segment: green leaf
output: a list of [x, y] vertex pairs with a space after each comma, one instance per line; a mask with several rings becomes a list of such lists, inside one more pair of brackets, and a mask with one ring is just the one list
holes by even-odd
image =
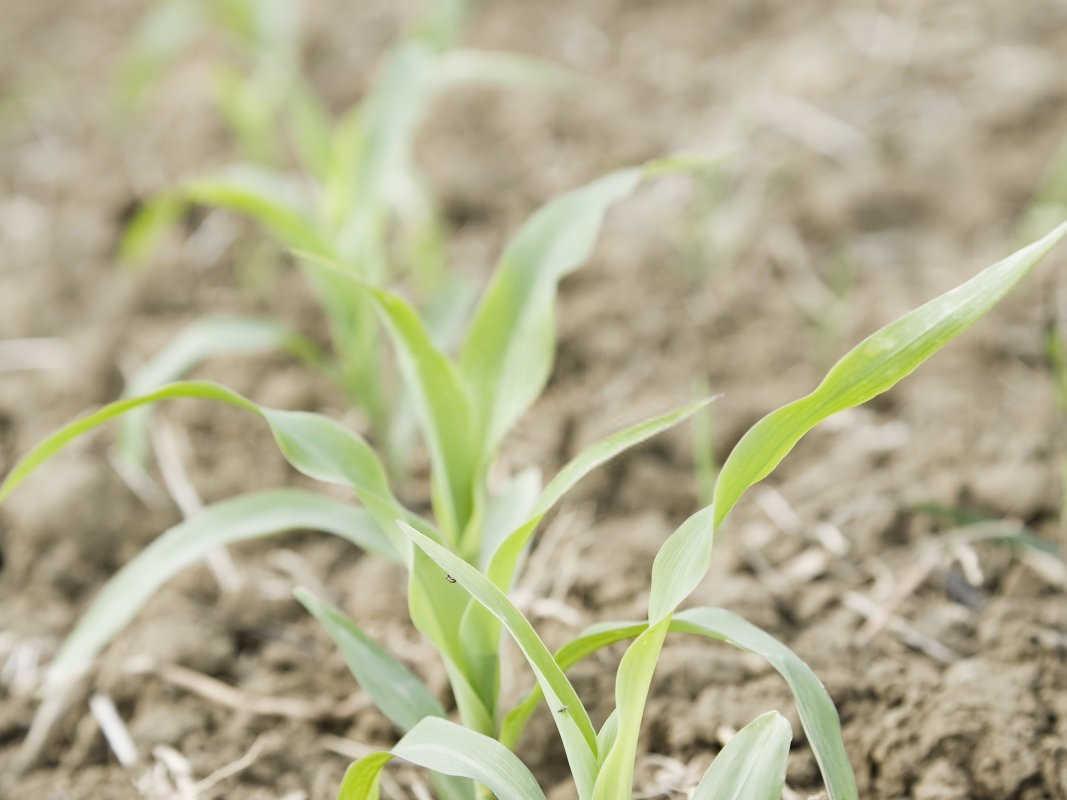
[[[145, 394], [181, 377], [200, 363], [210, 358], [227, 355], [251, 354], [272, 350], [286, 350], [316, 361], [315, 345], [274, 321], [234, 317], [213, 317], [196, 321], [185, 328], [170, 344], [160, 351], [135, 373], [128, 383], [125, 394], [130, 397]], [[117, 447], [119, 455], [132, 463], [143, 463], [147, 454], [147, 429], [150, 417], [149, 408], [142, 408], [127, 414], [123, 421]]]
[[445, 717], [444, 710], [422, 681], [402, 663], [391, 656], [367, 635], [347, 616], [331, 605], [318, 599], [306, 590], [298, 589], [295, 593], [298, 600], [323, 626], [337, 645], [360, 686], [370, 695], [379, 709], [401, 730], [407, 731], [425, 717]]
[[[592, 626], [575, 639], [557, 651], [554, 657], [560, 668], [565, 671], [594, 653], [612, 644], [637, 637], [648, 628], [646, 622], [617, 622]], [[517, 747], [528, 720], [543, 698], [540, 686], [536, 685], [506, 716], [501, 728], [500, 741], [513, 750]]]
[[807, 432], [832, 414], [861, 404], [886, 391], [979, 319], [1003, 298], [1067, 233], [1067, 221], [1043, 238], [987, 268], [965, 283], [914, 310], [868, 337], [840, 360], [812, 393], [765, 416], [742, 437], [723, 465], [715, 490], [716, 526], [722, 521], [747, 489], [767, 476]]
[[480, 463], [475, 437], [474, 411], [467, 389], [450, 359], [435, 346], [427, 330], [412, 307], [401, 298], [389, 292], [368, 286], [396, 346], [403, 376], [412, 395], [416, 411], [431, 454], [435, 513], [447, 539], [456, 544], [475, 513], [475, 494]]
[[[795, 653], [768, 634], [735, 614], [719, 608], [696, 608], [673, 615], [669, 632], [698, 635], [727, 643], [763, 657], [785, 680], [793, 694], [806, 735], [818, 762], [832, 800], [853, 800], [857, 797], [854, 778], [843, 745], [839, 720], [831, 698], [815, 674]], [[642, 634], [648, 629], [647, 622], [607, 622], [592, 627], [557, 652], [557, 661], [561, 669], [566, 670], [604, 647]], [[516, 746], [526, 721], [541, 699], [540, 688], [534, 690], [507, 715], [503, 726], [501, 740], [510, 747]]]
[[544, 388], [551, 369], [555, 345], [554, 302], [558, 281], [588, 259], [609, 206], [632, 192], [641, 180], [642, 170], [634, 168], [612, 173], [586, 186], [555, 199], [532, 216], [507, 247], [476, 312], [460, 355], [461, 370], [473, 388], [483, 428], [484, 451], [491, 452], [504, 434]]
[[303, 251], [296, 251], [296, 255], [307, 260], [310, 267], [326, 275], [336, 276], [359, 288], [375, 305], [394, 343], [403, 376], [410, 393], [431, 455], [434, 509], [445, 539], [455, 546], [459, 544], [461, 535], [477, 514], [479, 473], [483, 469], [477, 448], [473, 406], [468, 390], [454, 364], [434, 343], [432, 337], [416, 312], [406, 300], [356, 277], [330, 259]]
[[649, 602], [649, 621], [655, 623], [668, 617], [704, 578], [710, 565], [715, 529], [715, 505], [709, 505], [693, 514], [667, 538], [654, 559], [652, 571], [652, 583]]
[[633, 773], [642, 719], [652, 679], [670, 623], [668, 618], [645, 630], [626, 651], [619, 667], [616, 680], [616, 722], [611, 748], [606, 756], [601, 753], [602, 764], [598, 773], [593, 794], [594, 800], [614, 800], [632, 796]]
[[842, 739], [839, 718], [830, 696], [813, 671], [791, 650], [768, 634], [740, 617], [722, 609], [704, 607], [686, 610], [675, 615], [671, 627], [672, 631], [694, 634], [727, 642], [737, 647], [761, 655], [784, 678], [792, 692], [807, 738], [816, 758], [831, 800], [856, 800], [858, 796], [854, 777]]
[[488, 788], [499, 800], [544, 800], [544, 794], [526, 766], [512, 753], [495, 740], [443, 719], [429, 717], [422, 720], [388, 753], [374, 753], [350, 766], [341, 788], [340, 800], [374, 800], [378, 795], [377, 787], [380, 771], [394, 756], [442, 774], [469, 779]]
[[412, 528], [401, 523], [402, 527], [417, 547], [429, 557], [479, 603], [486, 607], [509, 631], [532, 668], [559, 730], [580, 797], [589, 797], [596, 770], [596, 734], [585, 708], [574, 689], [530, 623], [510, 601], [485, 575], [456, 555]]
[[380, 775], [381, 771], [394, 757], [391, 752], [376, 752], [368, 755], [350, 765], [346, 771], [338, 796], [338, 800], [379, 800], [380, 795], [379, 788]]
[[488, 498], [483, 522], [481, 567], [486, 570], [490, 559], [508, 535], [523, 525], [532, 512], [539, 498], [542, 488], [540, 470], [531, 467], [509, 478], [499, 491]]
[[147, 200], [136, 212], [124, 228], [118, 248], [118, 257], [120, 262], [134, 266], [141, 265], [150, 258], [164, 234], [172, 228], [181, 216], [186, 206], [181, 199], [169, 194], [163, 194]]
[[693, 795], [692, 800], [780, 800], [784, 789], [787, 765], [792, 733], [788, 720], [772, 710], [762, 715], [747, 725], [730, 740], [705, 773]]
[[692, 403], [670, 412], [638, 423], [616, 432], [588, 446], [562, 468], [541, 493], [528, 520], [509, 534], [494, 551], [487, 572], [499, 589], [509, 590], [520, 558], [536, 528], [545, 515], [571, 488], [595, 468], [610, 460], [619, 453], [644, 441], [682, 422], [711, 402], [710, 398]]
[[179, 187], [176, 193], [187, 201], [209, 206], [223, 208], [243, 213], [262, 225], [288, 247], [319, 253], [326, 251], [314, 222], [313, 207], [301, 185], [284, 176], [266, 169], [249, 165], [235, 165], [213, 175], [187, 181]]
[[869, 336], [841, 359], [812, 393], [765, 416], [743, 436], [725, 461], [715, 487], [713, 503], [692, 516], [664, 543], [654, 562], [649, 616], [653, 623], [667, 616], [693, 591], [705, 575], [709, 564], [714, 532], [745, 491], [768, 475], [808, 431], [832, 414], [860, 404], [891, 388], [993, 307], [1067, 234], [1067, 222], [1040, 240], [989, 267], [965, 283], [918, 308]]
[[48, 686], [59, 687], [83, 672], [98, 652], [133, 618], [148, 599], [168, 580], [186, 567], [199, 561], [217, 547], [294, 530], [319, 530], [339, 536], [365, 549], [395, 558], [390, 544], [372, 518], [363, 510], [318, 494], [292, 489], [284, 489], [247, 494], [209, 506], [164, 533], [110, 579], [93, 601], [59, 651], [48, 672]]
[[402, 557], [410, 548], [395, 527], [394, 520], [400, 517], [428, 530], [430, 526], [402, 506], [392, 494], [383, 467], [372, 449], [359, 436], [325, 417], [312, 413], [276, 410], [256, 405], [239, 394], [217, 384], [200, 381], [175, 382], [143, 395], [113, 402], [95, 412], [68, 424], [37, 445], [17, 463], [0, 486], [0, 502], [40, 465], [80, 436], [121, 415], [161, 400], [181, 398], [196, 398], [217, 400], [257, 414], [267, 421], [281, 450], [291, 465], [304, 474], [315, 479], [351, 487], [386, 533], [395, 540], [395, 552]]

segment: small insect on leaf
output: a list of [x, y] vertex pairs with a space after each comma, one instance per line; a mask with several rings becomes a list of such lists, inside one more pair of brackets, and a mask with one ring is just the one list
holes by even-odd
[[457, 583], [457, 579], [453, 576], [449, 574], [446, 574], [446, 579], [449, 583], [453, 584]]

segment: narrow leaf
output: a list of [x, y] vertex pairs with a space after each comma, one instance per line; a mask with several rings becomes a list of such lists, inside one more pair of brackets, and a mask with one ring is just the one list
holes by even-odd
[[161, 535], [108, 581], [63, 644], [48, 672], [48, 686], [59, 687], [85, 670], [98, 652], [133, 618], [148, 599], [168, 580], [186, 567], [199, 561], [218, 547], [293, 530], [319, 530], [342, 537], [363, 548], [395, 558], [390, 544], [372, 518], [363, 510], [321, 495], [293, 489], [284, 489], [247, 494], [209, 506]]
[[425, 717], [445, 717], [444, 710], [422, 681], [402, 663], [395, 659], [361, 630], [347, 615], [305, 590], [298, 589], [295, 594], [299, 601], [323, 626], [337, 645], [360, 686], [370, 695], [379, 709], [402, 731], [407, 731]]
[[190, 202], [232, 210], [246, 215], [262, 225], [288, 247], [323, 253], [325, 249], [314, 222], [313, 207], [301, 185], [293, 180], [263, 168], [249, 165], [234, 165], [216, 174], [187, 181], [178, 189], [177, 194]]
[[831, 800], [856, 800], [858, 795], [854, 777], [843, 743], [838, 715], [831, 698], [813, 671], [790, 649], [765, 632], [738, 616], [722, 609], [704, 607], [686, 610], [675, 615], [671, 627], [672, 631], [694, 634], [723, 641], [761, 656], [784, 678], [792, 692], [807, 738], [816, 758]]
[[593, 793], [594, 800], [614, 800], [631, 796], [635, 761], [642, 719], [652, 679], [670, 622], [666, 619], [648, 628], [633, 642], [624, 655], [618, 670], [615, 690], [616, 702], [614, 732], [611, 750], [602, 758]]
[[705, 773], [693, 795], [692, 800], [780, 800], [783, 793], [792, 731], [787, 720], [772, 710], [760, 716], [733, 736]]
[[[592, 626], [575, 639], [557, 651], [554, 657], [560, 668], [565, 671], [599, 650], [618, 642], [634, 638], [646, 630], [647, 622], [618, 622]], [[543, 694], [538, 684], [507, 714], [502, 725], [500, 741], [512, 749], [516, 749], [529, 718], [543, 699]]]
[[477, 310], [460, 355], [460, 366], [474, 392], [485, 431], [483, 437], [485, 451], [491, 451], [506, 431], [540, 393], [550, 373], [555, 345], [554, 302], [558, 280], [588, 259], [609, 206], [632, 192], [641, 180], [641, 169], [628, 169], [613, 173], [552, 201], [532, 216], [508, 245]]
[[710, 398], [692, 403], [670, 412], [638, 423], [616, 432], [588, 446], [562, 468], [541, 493], [528, 520], [509, 534], [493, 554], [487, 573], [498, 587], [506, 591], [510, 588], [519, 560], [537, 526], [546, 514], [570, 489], [590, 472], [622, 452], [686, 420], [710, 402]]
[[1067, 234], [1065, 222], [1048, 235], [979, 273], [967, 282], [916, 309], [868, 337], [843, 357], [812, 393], [765, 416], [744, 435], [727, 458], [717, 480], [712, 504], [693, 515], [665, 542], [654, 562], [649, 616], [653, 623], [669, 615], [702, 581], [710, 561], [713, 534], [744, 492], [771, 472], [810, 429], [833, 414], [865, 402], [886, 391], [984, 315]]
[[580, 797], [588, 797], [593, 783], [596, 766], [596, 734], [585, 708], [574, 689], [530, 623], [500, 590], [483, 574], [462, 559], [427, 537], [401, 523], [402, 527], [417, 547], [434, 561], [478, 602], [490, 610], [510, 633], [529, 663], [546, 698], [563, 742]]
[[407, 553], [408, 545], [395, 529], [394, 520], [402, 517], [425, 529], [431, 527], [400, 505], [389, 488], [384, 469], [373, 450], [356, 434], [323, 416], [306, 412], [282, 411], [259, 406], [233, 391], [214, 383], [199, 381], [174, 382], [144, 395], [116, 401], [83, 418], [73, 421], [42, 441], [18, 462], [0, 486], [0, 502], [40, 465], [80, 436], [121, 415], [161, 400], [181, 398], [196, 398], [217, 400], [257, 414], [268, 423], [283, 454], [296, 469], [312, 478], [351, 487], [376, 519], [383, 531], [395, 539], [395, 552], [401, 556]]
[[1067, 221], [1046, 236], [987, 268], [965, 283], [914, 310], [868, 337], [840, 360], [812, 393], [765, 416], [746, 433], [731, 452], [720, 473], [714, 496], [716, 526], [724, 519], [744, 492], [771, 472], [806, 433], [826, 418], [840, 411], [859, 405], [888, 390], [980, 318], [1002, 299], [1067, 233]]
[[[273, 350], [286, 350], [307, 357], [313, 357], [314, 345], [274, 321], [231, 317], [215, 317], [199, 320], [189, 325], [167, 346], [160, 351], [135, 373], [128, 383], [125, 394], [130, 397], [144, 394], [180, 378], [203, 361], [219, 356], [250, 354]], [[142, 408], [127, 415], [123, 421], [117, 447], [120, 456], [134, 463], [143, 463], [147, 454], [147, 430], [150, 414], [149, 408]]]

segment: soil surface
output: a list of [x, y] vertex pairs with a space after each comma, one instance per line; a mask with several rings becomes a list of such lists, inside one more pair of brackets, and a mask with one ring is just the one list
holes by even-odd
[[[462, 39], [468, 45], [538, 55], [588, 77], [573, 91], [465, 89], [438, 99], [419, 139], [419, 158], [456, 232], [450, 253], [466, 273], [483, 280], [507, 236], [541, 202], [610, 168], [678, 150], [730, 153], [719, 179], [656, 181], [612, 213], [592, 263], [562, 286], [558, 366], [548, 390], [509, 441], [502, 471], [535, 464], [548, 474], [592, 438], [709, 389], [717, 393], [711, 439], [720, 458], [759, 415], [810, 390], [833, 360], [866, 333], [1016, 248], [1030, 198], [1067, 133], [1067, 6], [1060, 0], [918, 0], [883, 5], [809, 0], [493, 1], [478, 7]], [[887, 396], [826, 423], [740, 504], [718, 538], [714, 567], [690, 602], [724, 606], [767, 628], [810, 662], [837, 702], [862, 798], [926, 800], [1067, 799], [1067, 572], [1056, 556], [986, 537], [1022, 531], [1067, 546], [1062, 519], [1067, 441], [1046, 342], [1067, 314], [1067, 252], [1063, 250], [978, 326]], [[45, 665], [103, 581], [181, 515], [155, 473], [133, 486], [108, 464], [113, 430], [91, 437], [52, 462], [0, 510], [0, 796], [15, 798], [331, 798], [350, 758], [393, 741], [390, 724], [367, 703], [327, 639], [290, 596], [299, 583], [330, 597], [444, 693], [443, 671], [407, 621], [399, 571], [336, 540], [304, 533], [233, 549], [237, 586], [198, 566], [170, 583], [120, 637], [36, 750], [31, 768], [16, 774]], [[118, 114], [113, 88], [125, 41], [147, 3], [2, 0], [0, 17], [0, 339], [45, 337], [28, 370], [0, 363], [0, 470], [60, 423], [121, 393], [124, 377], [191, 320], [212, 312], [266, 313], [323, 340], [325, 323], [299, 275], [248, 227], [223, 214], [192, 216], [141, 272], [117, 265], [120, 230], [139, 201], [178, 178], [234, 159], [236, 150], [213, 105], [212, 47], [196, 47], [164, 79], [139, 115]], [[693, 428], [682, 428], [627, 453], [582, 483], [544, 527], [517, 595], [550, 644], [561, 644], [587, 623], [642, 615], [656, 547], [700, 502]], [[791, 799], [819, 793], [819, 778], [783, 683], [765, 664], [724, 647], [682, 637], [667, 646], [647, 712], [635, 797], [684, 797], [731, 732], [771, 707], [788, 714], [797, 733], [787, 779]], [[159, 413], [203, 501], [300, 481], [278, 456], [263, 425], [237, 411], [181, 401]], [[337, 111], [358, 99], [418, 4], [321, 0], [304, 4], [307, 73]], [[281, 355], [220, 359], [196, 371], [272, 406], [317, 410], [360, 426], [330, 382]], [[551, 722], [538, 716], [519, 750], [556, 800], [573, 796]], [[610, 710], [616, 650], [575, 668], [574, 681], [599, 721]], [[112, 700], [140, 755], [136, 766], [120, 767], [88, 706], [93, 696]], [[422, 777], [397, 769], [383, 794], [419, 798]], [[513, 653], [515, 695], [531, 681]]]

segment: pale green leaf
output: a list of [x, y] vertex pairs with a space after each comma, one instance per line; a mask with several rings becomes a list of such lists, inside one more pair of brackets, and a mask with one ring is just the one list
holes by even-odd
[[372, 518], [363, 510], [324, 496], [296, 489], [282, 489], [244, 495], [209, 506], [161, 535], [108, 581], [63, 644], [48, 672], [48, 685], [58, 687], [84, 671], [98, 652], [133, 618], [148, 599], [168, 580], [186, 567], [199, 561], [218, 547], [293, 530], [317, 530], [340, 536], [363, 548], [395, 558], [390, 544]]
[[187, 398], [211, 399], [233, 405], [261, 416], [268, 423], [283, 454], [296, 469], [312, 478], [351, 487], [366, 506], [386, 534], [394, 539], [396, 552], [402, 556], [408, 552], [407, 540], [396, 531], [395, 518], [403, 518], [427, 530], [430, 526], [402, 506], [389, 489], [384, 469], [373, 450], [359, 436], [325, 417], [312, 413], [275, 410], [256, 405], [239, 394], [217, 384], [200, 381], [175, 382], [143, 395], [113, 402], [95, 412], [68, 424], [41, 442], [18, 462], [0, 486], [0, 502], [35, 469], [75, 439], [113, 419], [141, 407], [166, 399]]
[[757, 654], [766, 659], [785, 680], [791, 689], [808, 742], [816, 758], [831, 800], [856, 800], [858, 794], [853, 773], [843, 744], [839, 718], [831, 698], [813, 671], [790, 649], [765, 632], [731, 612], [715, 608], [697, 608], [683, 611], [674, 616], [670, 630], [717, 639]]
[[560, 470], [543, 490], [529, 518], [520, 526], [513, 530], [493, 552], [488, 571], [490, 577], [499, 588], [508, 591], [520, 558], [536, 528], [545, 515], [570, 489], [590, 472], [622, 452], [684, 421], [709, 403], [711, 399], [704, 399], [622, 429], [586, 447]]
[[[671, 619], [670, 632], [693, 634], [725, 642], [765, 658], [785, 680], [793, 694], [810, 746], [815, 754], [832, 800], [853, 800], [857, 797], [854, 778], [843, 745], [839, 720], [831, 698], [813, 671], [787, 647], [765, 632], [731, 612], [715, 608], [699, 608], [680, 612]], [[647, 630], [647, 623], [625, 621], [599, 624], [590, 628], [558, 651], [556, 657], [560, 668], [565, 670], [603, 648], [623, 640], [638, 636]], [[542, 698], [539, 687], [527, 695], [505, 718], [501, 740], [510, 747], [516, 747], [526, 722]]]
[[615, 692], [616, 703], [613, 741], [609, 753], [600, 755], [602, 763], [597, 776], [593, 794], [594, 800], [614, 800], [631, 797], [634, 768], [642, 720], [652, 679], [670, 623], [668, 618], [642, 632], [624, 654], [617, 673]]
[[664, 544], [654, 562], [649, 617], [653, 623], [667, 616], [693, 591], [707, 572], [715, 530], [747, 489], [767, 476], [809, 430], [832, 414], [860, 404], [889, 389], [987, 312], [1067, 234], [1066, 222], [1045, 237], [989, 267], [965, 283], [918, 308], [866, 338], [841, 359], [812, 393], [767, 415], [748, 430], [729, 455], [718, 476], [713, 503], [692, 516]]
[[457, 582], [456, 590], [467, 592], [494, 615], [511, 634], [530, 665], [550, 708], [563, 742], [580, 797], [589, 797], [596, 770], [596, 734], [585, 708], [569, 681], [530, 623], [500, 590], [483, 574], [462, 559], [424, 535], [401, 523], [402, 527], [419, 550], [423, 551]]
[[1066, 221], [1043, 238], [987, 268], [965, 283], [914, 310], [868, 337], [840, 360], [812, 393], [769, 414], [754, 425], [735, 446], [723, 466], [716, 485], [714, 499], [716, 525], [724, 519], [744, 492], [769, 474], [804, 435], [824, 419], [838, 412], [861, 404], [889, 389], [980, 318], [1002, 299], [1067, 233]]
[[368, 286], [395, 344], [403, 375], [413, 398], [415, 408], [431, 454], [435, 509], [445, 537], [456, 544], [475, 512], [476, 483], [480, 466], [475, 434], [474, 412], [467, 389], [450, 359], [435, 346], [427, 330], [412, 307], [401, 298], [389, 292]]
[[514, 754], [495, 740], [443, 719], [428, 717], [419, 722], [389, 753], [374, 753], [351, 765], [342, 784], [339, 800], [375, 800], [378, 796], [379, 773], [392, 758], [396, 757], [441, 774], [468, 779], [488, 788], [500, 800], [544, 800], [544, 794], [528, 769]]
[[298, 589], [295, 594], [298, 600], [323, 626], [337, 645], [360, 686], [369, 694], [383, 714], [403, 731], [407, 731], [426, 716], [445, 717], [444, 710], [422, 681], [402, 663], [391, 656], [367, 635], [347, 616], [331, 605], [317, 598], [306, 590]]
[[[269, 320], [233, 317], [212, 317], [192, 322], [168, 345], [156, 354], [132, 376], [124, 394], [131, 397], [144, 394], [180, 378], [203, 361], [219, 356], [251, 354], [272, 350], [284, 350], [309, 358], [315, 358], [314, 344], [279, 324]], [[143, 463], [147, 454], [147, 428], [151, 413], [147, 407], [128, 413], [123, 420], [117, 446], [119, 455], [133, 463]]]
[[758, 717], [733, 736], [705, 773], [693, 794], [692, 800], [780, 800], [783, 793], [792, 731], [787, 720], [772, 710]]
[[[619, 622], [601, 624], [590, 627], [579, 636], [557, 651], [554, 656], [560, 668], [565, 671], [582, 660], [603, 648], [624, 640], [635, 638], [647, 629], [647, 622]], [[511, 749], [516, 749], [529, 718], [544, 697], [538, 684], [533, 689], [517, 704], [506, 715], [501, 728], [500, 740]]]
[[492, 451], [506, 431], [540, 393], [550, 374], [555, 346], [554, 304], [557, 284], [563, 276], [580, 266], [590, 255], [606, 213], [611, 204], [631, 193], [641, 180], [641, 169], [628, 169], [613, 173], [552, 201], [532, 216], [508, 245], [475, 314], [460, 356], [461, 368], [474, 392], [484, 430], [482, 438], [485, 451]]
[[314, 207], [303, 186], [289, 178], [266, 169], [249, 165], [234, 165], [216, 174], [187, 181], [179, 187], [176, 194], [190, 202], [237, 211], [255, 220], [279, 239], [285, 246], [320, 253], [326, 250], [315, 224]]

